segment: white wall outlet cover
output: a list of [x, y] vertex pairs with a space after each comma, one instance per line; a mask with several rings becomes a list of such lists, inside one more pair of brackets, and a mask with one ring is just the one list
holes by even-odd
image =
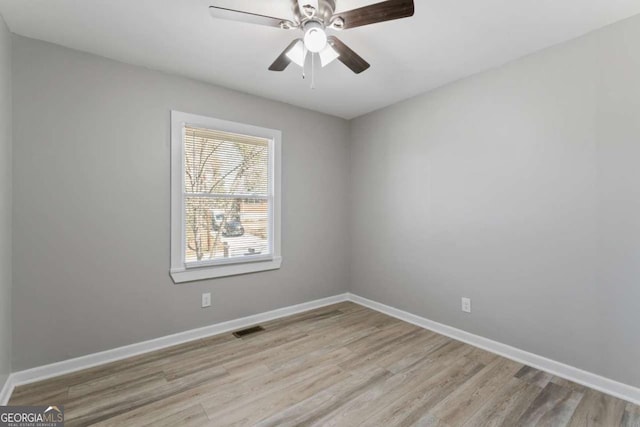
[[471, 313], [471, 300], [472, 299], [463, 297], [461, 301], [461, 305], [462, 311], [467, 313]]
[[203, 293], [202, 296], [202, 306], [203, 308], [212, 306], [211, 305], [211, 293]]

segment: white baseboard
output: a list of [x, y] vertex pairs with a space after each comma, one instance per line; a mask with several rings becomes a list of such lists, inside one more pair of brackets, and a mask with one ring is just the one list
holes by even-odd
[[502, 356], [585, 386], [636, 404], [640, 406], [640, 388], [615, 381], [593, 373], [571, 366], [495, 341], [449, 326], [433, 321], [387, 305], [352, 294], [348, 294], [348, 299], [356, 303], [407, 322]]
[[396, 308], [349, 293], [338, 295], [245, 317], [130, 345], [13, 373], [9, 377], [0, 392], [0, 405], [6, 405], [14, 387], [85, 369], [194, 340], [239, 329], [259, 323], [303, 312], [348, 300], [388, 315], [497, 354], [510, 359], [536, 368], [605, 393], [640, 405], [640, 388], [628, 385], [501, 343], [449, 326], [418, 316]]
[[12, 392], [13, 392], [14, 386], [12, 378], [12, 375], [9, 375], [6, 380], [1, 389], [0, 390], [0, 406], [2, 405], [6, 405], [10, 397]]
[[43, 380], [115, 361], [199, 339], [244, 328], [256, 324], [303, 312], [344, 301], [348, 299], [347, 293], [282, 308], [216, 324], [113, 349], [87, 355], [47, 365], [12, 373], [9, 377], [0, 395], [0, 405], [6, 405], [9, 399], [14, 387]]

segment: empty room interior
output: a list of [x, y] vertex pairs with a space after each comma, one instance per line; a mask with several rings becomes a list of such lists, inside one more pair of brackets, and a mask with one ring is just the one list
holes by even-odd
[[569, 426], [640, 427], [640, 0], [0, 0], [0, 427], [119, 426]]

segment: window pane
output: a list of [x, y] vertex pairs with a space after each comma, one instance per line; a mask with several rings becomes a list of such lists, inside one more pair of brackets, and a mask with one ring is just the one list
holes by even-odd
[[184, 132], [185, 174], [185, 193], [213, 193], [229, 195], [237, 194], [258, 195], [268, 195], [268, 167], [269, 155], [268, 140], [259, 138], [190, 127], [185, 127]]
[[250, 255], [269, 255], [268, 232], [269, 205], [267, 199], [187, 197], [185, 201], [185, 215], [186, 239], [185, 262], [192, 262], [218, 260], [243, 257]]

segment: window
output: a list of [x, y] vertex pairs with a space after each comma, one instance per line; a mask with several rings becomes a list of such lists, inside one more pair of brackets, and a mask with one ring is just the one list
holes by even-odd
[[280, 268], [280, 143], [281, 135], [279, 131], [173, 111], [171, 130], [172, 159], [171, 258], [171, 276], [176, 283]]

